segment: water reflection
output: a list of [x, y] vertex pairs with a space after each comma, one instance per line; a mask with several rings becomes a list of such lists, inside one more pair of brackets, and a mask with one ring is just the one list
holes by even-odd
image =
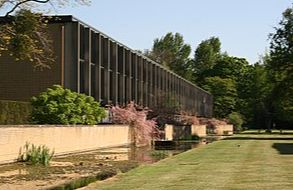
[[124, 160], [135, 161], [142, 163], [153, 163], [161, 159], [175, 155], [194, 148], [208, 144], [214, 141], [219, 140], [219, 137], [209, 137], [195, 141], [159, 141], [155, 142], [153, 146], [137, 147], [133, 146], [127, 147], [121, 147], [101, 150], [96, 153], [95, 158], [99, 160], [103, 160], [120, 161]]

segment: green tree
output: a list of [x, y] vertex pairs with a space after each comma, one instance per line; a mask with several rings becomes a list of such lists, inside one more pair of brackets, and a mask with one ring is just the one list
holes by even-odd
[[235, 111], [236, 100], [237, 94], [235, 81], [231, 79], [225, 79], [215, 76], [217, 77], [209, 77], [204, 80], [204, 84], [202, 87], [206, 90], [213, 94], [214, 98], [213, 100], [214, 102], [214, 108], [213, 106], [214, 112], [214, 116], [218, 118], [224, 118], [228, 116], [231, 112]]
[[95, 101], [93, 97], [73, 92], [68, 89], [63, 89], [60, 85], [55, 85], [51, 88], [49, 88], [38, 96], [32, 98], [31, 102], [33, 107], [32, 114], [32, 122], [40, 124], [96, 124], [99, 122], [106, 116], [104, 108], [100, 107], [99, 103]]
[[190, 64], [189, 56], [191, 52], [191, 49], [190, 45], [186, 44], [185, 43], [182, 35], [178, 33], [173, 34], [171, 32], [166, 34], [166, 35], [159, 39], [159, 38], [155, 39], [154, 42], [152, 49], [146, 53], [146, 56], [150, 57], [150, 58], [168, 68], [177, 74], [189, 80], [191, 79]]
[[201, 84], [204, 78], [210, 76], [209, 72], [213, 67], [221, 56], [221, 43], [218, 37], [212, 37], [208, 39], [201, 42], [198, 46], [195, 51], [194, 58], [192, 62], [193, 77], [194, 81], [198, 84]]
[[250, 75], [247, 75], [248, 82], [249, 80], [248, 86], [246, 89], [246, 99], [248, 103], [248, 107], [243, 111], [248, 123], [251, 125], [250, 127], [254, 126], [256, 128], [261, 128], [265, 127], [266, 116], [269, 111], [269, 105], [272, 100], [269, 98], [272, 90], [272, 86], [270, 81], [269, 80], [269, 74], [265, 64], [262, 64], [258, 63], [250, 67], [249, 74]]
[[209, 76], [218, 76], [222, 78], [228, 78], [232, 79], [236, 81], [241, 81], [244, 75], [247, 73], [249, 64], [244, 58], [241, 58], [225, 55], [220, 58], [219, 58], [215, 61], [214, 65], [210, 70], [209, 74], [211, 75]]
[[243, 120], [242, 115], [236, 112], [233, 112], [229, 114], [227, 118], [229, 123], [233, 124], [234, 128], [234, 130], [238, 132], [242, 131], [242, 126], [244, 121]]
[[278, 26], [274, 34], [271, 34], [270, 53], [270, 59], [268, 63], [268, 67], [271, 72], [271, 80], [273, 84], [273, 88], [270, 99], [272, 100], [270, 110], [274, 114], [276, 122], [283, 123], [287, 123], [288, 126], [293, 124], [293, 67], [293, 7], [286, 9], [283, 13], [283, 17]]

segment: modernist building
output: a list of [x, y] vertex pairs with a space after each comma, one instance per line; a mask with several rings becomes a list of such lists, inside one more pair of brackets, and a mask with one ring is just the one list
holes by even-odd
[[143, 106], [154, 107], [162, 96], [175, 98], [180, 104], [183, 110], [203, 116], [212, 116], [212, 96], [207, 92], [148, 58], [124, 45], [81, 21], [71, 16], [58, 16], [59, 19], [49, 24], [49, 28], [50, 34], [54, 40], [54, 49], [56, 57], [56, 64], [52, 65], [50, 70], [46, 69], [43, 71], [35, 71], [30, 63], [15, 62], [13, 58], [4, 55], [0, 57], [0, 99], [9, 100], [27, 101], [33, 96], [43, 91], [54, 84], [58, 84], [77, 92], [93, 96], [96, 100], [107, 103], [123, 105], [130, 101], [134, 101], [138, 104]]

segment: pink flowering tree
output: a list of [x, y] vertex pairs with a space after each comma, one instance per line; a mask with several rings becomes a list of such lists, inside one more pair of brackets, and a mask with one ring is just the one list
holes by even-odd
[[111, 107], [111, 111], [113, 115], [112, 118], [113, 123], [126, 124], [130, 126], [132, 131], [132, 138], [133, 144], [134, 142], [136, 146], [144, 145], [148, 144], [152, 139], [156, 138], [158, 134], [158, 130], [156, 127], [156, 122], [153, 120], [148, 120], [147, 117], [148, 110], [146, 109], [139, 110], [135, 104], [134, 102], [130, 102], [126, 107], [122, 108], [118, 106]]

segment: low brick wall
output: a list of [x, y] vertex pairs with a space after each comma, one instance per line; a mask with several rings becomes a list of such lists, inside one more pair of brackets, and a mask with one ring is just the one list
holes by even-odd
[[111, 147], [123, 145], [130, 144], [129, 127], [126, 125], [107, 125], [85, 126], [65, 126], [39, 125], [30, 126], [32, 125], [18, 126], [20, 125], [12, 126], [0, 126], [0, 163], [5, 163], [14, 161], [18, 156], [20, 147], [22, 147], [27, 141], [36, 145], [45, 145], [52, 149], [55, 149], [55, 154], [57, 155], [90, 150], [107, 147]]

